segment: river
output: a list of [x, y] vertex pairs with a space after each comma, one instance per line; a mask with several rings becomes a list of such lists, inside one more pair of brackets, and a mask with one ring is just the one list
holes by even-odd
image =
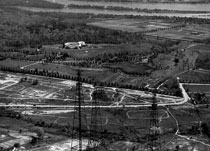
[[55, 12], [72, 13], [83, 13], [100, 14], [105, 14], [122, 15], [126, 15], [143, 16], [160, 16], [177, 17], [188, 17], [199, 18], [203, 18], [210, 19], [210, 13], [176, 13], [150, 13], [144, 12], [126, 11], [119, 11], [105, 10], [87, 9], [76, 9], [72, 8], [70, 9], [66, 8], [62, 9], [51, 9], [39, 8], [23, 7], [19, 7], [19, 8], [30, 11], [37, 12]]
[[209, 11], [210, 13], [210, 3], [202, 3], [198, 4], [186, 3], [149, 3], [131, 2], [102, 2], [104, 1], [96, 2], [90, 2], [83, 0], [85, 1], [69, 0], [48, 0], [46, 1], [54, 2], [66, 5], [73, 4], [82, 5], [86, 5], [103, 6], [115, 6], [132, 8], [147, 9], [153, 9], [170, 10], [188, 11]]

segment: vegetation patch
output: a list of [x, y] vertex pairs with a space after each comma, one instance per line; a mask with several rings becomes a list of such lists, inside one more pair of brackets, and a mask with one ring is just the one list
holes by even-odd
[[200, 53], [199, 52], [198, 58], [196, 60], [195, 64], [196, 68], [207, 69], [205, 70], [210, 70], [210, 50], [209, 53], [204, 53], [206, 52]]
[[118, 70], [118, 69], [122, 71], [123, 72], [130, 74], [135, 74], [133, 75], [137, 74], [144, 75], [149, 74], [152, 70], [153, 68], [149, 66], [148, 66], [145, 64], [140, 63], [136, 64], [126, 63], [123, 63], [119, 64], [107, 64], [103, 66], [107, 67]]
[[189, 71], [185, 73], [180, 75], [179, 78], [180, 76], [180, 81], [186, 83], [184, 82], [188, 83], [186, 82], [193, 83], [209, 83], [210, 81], [210, 73], [208, 72], [201, 72], [198, 70], [199, 71], [194, 70], [196, 71], [191, 70], [193, 71]]

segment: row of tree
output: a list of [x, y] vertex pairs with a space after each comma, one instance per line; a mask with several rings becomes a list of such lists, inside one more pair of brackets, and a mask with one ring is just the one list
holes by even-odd
[[201, 78], [201, 80], [191, 79], [182, 79], [182, 78], [178, 81], [181, 83], [198, 83], [207, 84], [205, 83], [209, 84], [210, 82], [210, 78], [209, 80], [208, 76], [206, 80], [202, 80]]

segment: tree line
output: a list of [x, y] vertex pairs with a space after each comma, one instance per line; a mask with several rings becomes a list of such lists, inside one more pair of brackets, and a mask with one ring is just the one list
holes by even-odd
[[[83, 5], [73, 4], [69, 4], [68, 7], [69, 8], [87, 9], [93, 9], [102, 10], [106, 10], [123, 11], [131, 11], [140, 12], [157, 13], [170, 13], [174, 12], [179, 13], [196, 13], [195, 11], [189, 11], [175, 10], [159, 9], [151, 9], [153, 10], [145, 8], [144, 9], [140, 8], [132, 8], [128, 7], [114, 6], [108, 6], [104, 7], [106, 6], [89, 5]], [[197, 13], [204, 13], [208, 13], [208, 11], [197, 11]]]

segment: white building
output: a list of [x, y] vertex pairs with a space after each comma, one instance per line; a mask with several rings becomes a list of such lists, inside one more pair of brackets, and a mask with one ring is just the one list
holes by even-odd
[[64, 44], [64, 48], [69, 49], [79, 49], [87, 45], [85, 43], [84, 41], [80, 41], [78, 42], [68, 42]]

